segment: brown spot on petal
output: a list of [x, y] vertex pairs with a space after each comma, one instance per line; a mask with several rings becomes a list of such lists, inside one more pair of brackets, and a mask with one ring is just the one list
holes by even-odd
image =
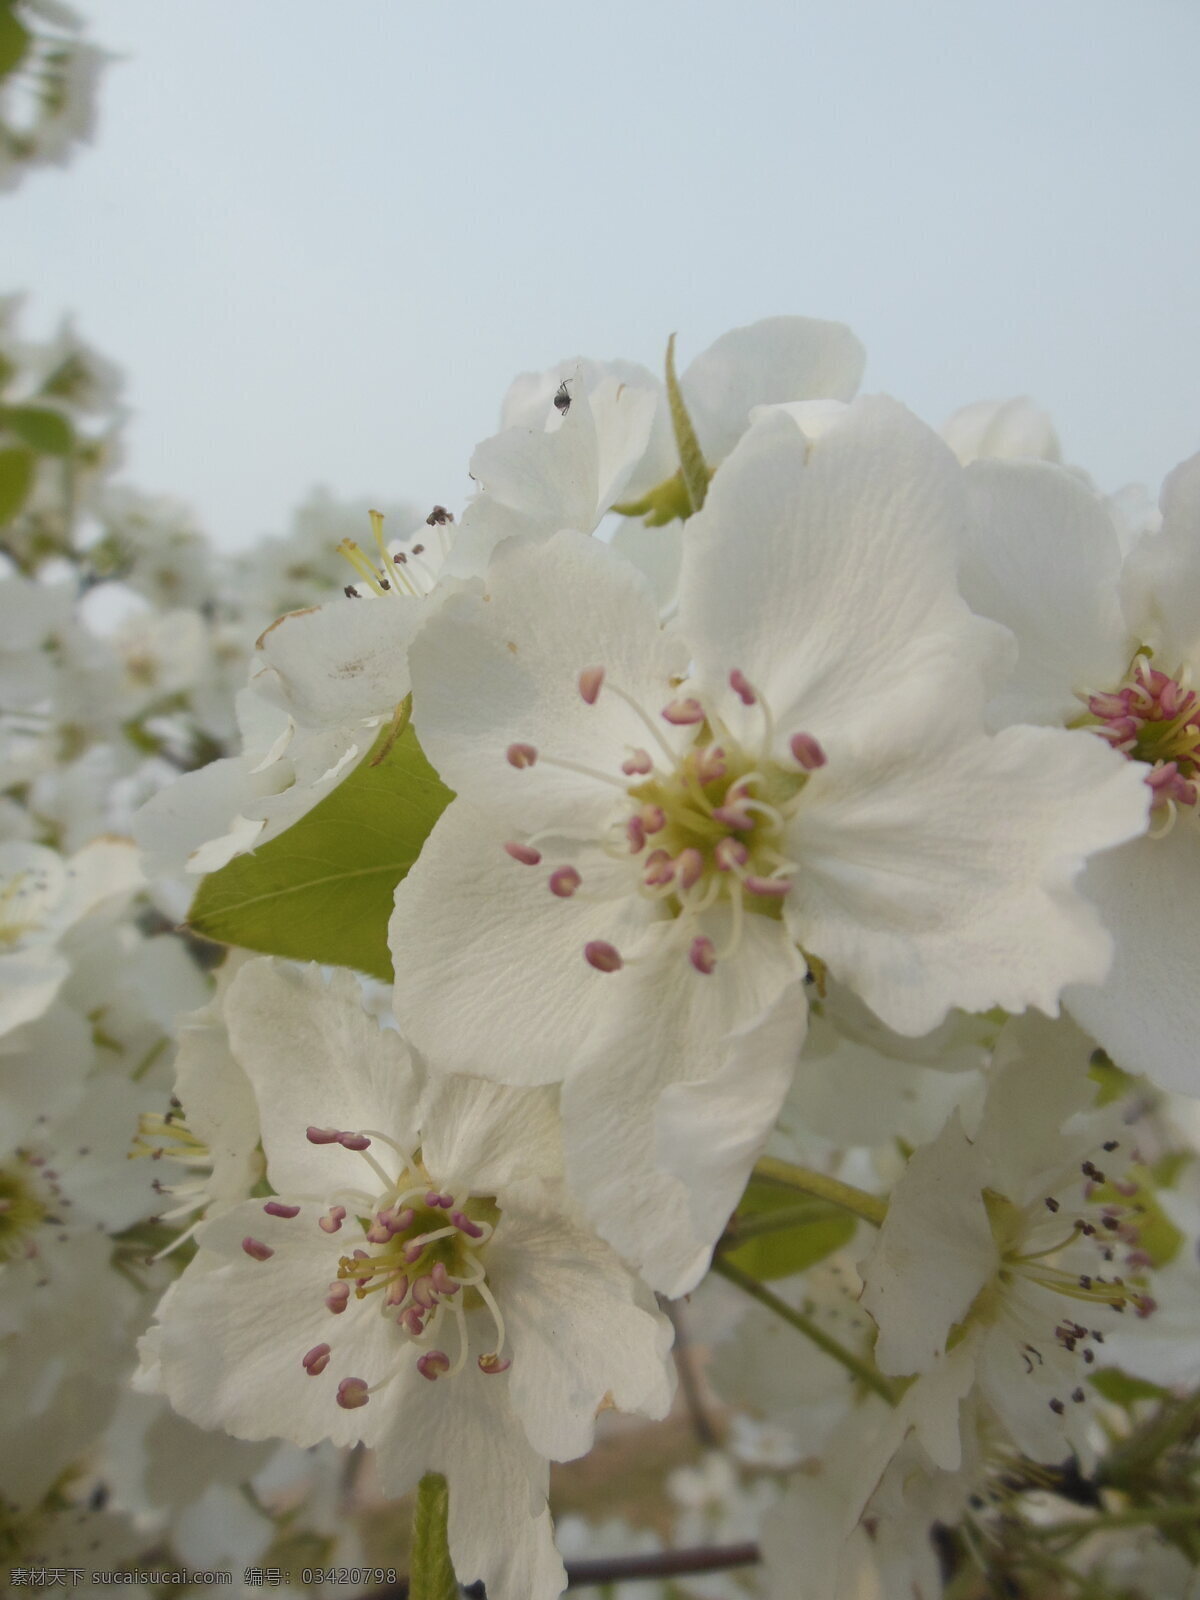
[[286, 613], [271, 623], [256, 640], [256, 648], [261, 648], [268, 634], [283, 623], [292, 618], [299, 617], [317, 612], [320, 608], [316, 606], [312, 606], [295, 611]]

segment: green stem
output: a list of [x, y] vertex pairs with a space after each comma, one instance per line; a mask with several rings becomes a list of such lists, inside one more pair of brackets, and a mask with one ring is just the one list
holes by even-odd
[[1160, 1526], [1195, 1525], [1200, 1514], [1195, 1502], [1131, 1508], [1126, 1511], [1103, 1514], [1084, 1520], [1067, 1520], [1037, 1525], [1027, 1525], [1027, 1532], [1040, 1539], [1066, 1537], [1076, 1540], [1086, 1537], [1097, 1531], [1146, 1525]]
[[795, 1166], [772, 1157], [761, 1157], [754, 1167], [754, 1175], [833, 1203], [851, 1212], [874, 1226], [880, 1226], [887, 1215], [887, 1202], [881, 1198], [812, 1170]]
[[457, 1600], [459, 1592], [448, 1550], [447, 1533], [449, 1494], [447, 1481], [440, 1473], [426, 1473], [420, 1481], [414, 1513], [408, 1600]]
[[764, 1285], [732, 1264], [729, 1260], [718, 1255], [713, 1262], [713, 1270], [771, 1311], [803, 1334], [822, 1351], [840, 1364], [862, 1383], [892, 1405], [896, 1405], [898, 1397], [891, 1383], [870, 1363], [855, 1355], [822, 1329], [806, 1315], [790, 1306]]
[[1108, 1462], [1102, 1468], [1102, 1481], [1116, 1487], [1123, 1487], [1140, 1473], [1150, 1468], [1195, 1425], [1200, 1424], [1200, 1387], [1182, 1402], [1168, 1402], [1114, 1451]]
[[721, 1242], [721, 1248], [732, 1250], [754, 1238], [827, 1219], [830, 1214], [822, 1205], [809, 1202], [780, 1207], [772, 1211], [731, 1218]]

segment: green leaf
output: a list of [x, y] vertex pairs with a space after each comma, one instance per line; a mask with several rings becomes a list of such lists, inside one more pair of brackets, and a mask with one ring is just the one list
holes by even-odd
[[49, 408], [32, 406], [6, 407], [0, 408], [0, 426], [19, 437], [25, 444], [40, 454], [59, 456], [69, 455], [74, 447], [74, 433], [70, 423], [62, 414]]
[[[722, 1254], [744, 1272], [760, 1281], [770, 1281], [802, 1272], [849, 1242], [855, 1231], [856, 1218], [831, 1202], [813, 1199], [798, 1202], [795, 1193], [777, 1185], [752, 1179], [728, 1228]], [[735, 1244], [741, 1228], [748, 1235], [744, 1243]]]
[[0, 5], [0, 80], [11, 74], [24, 58], [30, 46], [31, 34], [16, 17], [10, 4]]
[[676, 374], [674, 358], [675, 335], [671, 334], [668, 344], [666, 358], [666, 385], [671, 419], [681, 464], [681, 471], [692, 513], [699, 511], [704, 503], [711, 474], [707, 465], [683, 398]]
[[409, 1600], [457, 1600], [459, 1592], [449, 1554], [447, 1536], [449, 1493], [446, 1477], [433, 1472], [424, 1474], [419, 1484], [414, 1512], [409, 1581]]
[[1169, 1390], [1143, 1379], [1128, 1374], [1116, 1367], [1097, 1372], [1089, 1378], [1090, 1385], [1106, 1399], [1127, 1409], [1139, 1400], [1160, 1400], [1170, 1398]]
[[33, 485], [35, 469], [35, 459], [31, 452], [22, 448], [0, 448], [0, 525], [10, 522], [20, 511]]
[[394, 725], [381, 733], [372, 751], [340, 785], [283, 834], [205, 878], [189, 911], [188, 925], [204, 937], [270, 954], [349, 967], [390, 982], [394, 972], [386, 936], [396, 887], [412, 865], [435, 822], [453, 797], [428, 763], [410, 726], [397, 736]]

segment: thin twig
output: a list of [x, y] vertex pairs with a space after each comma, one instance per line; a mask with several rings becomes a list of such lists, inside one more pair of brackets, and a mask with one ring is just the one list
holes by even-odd
[[[733, 1545], [698, 1547], [681, 1550], [666, 1550], [651, 1554], [581, 1560], [567, 1564], [567, 1588], [595, 1586], [639, 1579], [659, 1579], [730, 1570], [757, 1564], [761, 1559], [761, 1550], [755, 1542], [745, 1542]], [[402, 1578], [397, 1583], [370, 1592], [365, 1600], [408, 1600], [408, 1581]], [[463, 1590], [470, 1600], [487, 1600], [483, 1584], [475, 1583]]]
[[681, 1391], [693, 1430], [700, 1444], [706, 1448], [712, 1448], [719, 1443], [718, 1434], [706, 1409], [695, 1364], [693, 1349], [687, 1336], [684, 1317], [681, 1306], [677, 1302], [661, 1301], [662, 1307], [672, 1324], [675, 1336], [673, 1354]]

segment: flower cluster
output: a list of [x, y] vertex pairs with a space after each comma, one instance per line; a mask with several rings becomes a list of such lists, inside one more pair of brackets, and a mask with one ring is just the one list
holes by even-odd
[[[412, 1593], [427, 1596], [431, 1516], [459, 1580], [502, 1600], [549, 1600], [620, 1552], [696, 1596], [974, 1595], [973, 1572], [1021, 1593], [1183, 1594], [1195, 1564], [1199, 1174], [1192, 887], [1200, 888], [1200, 456], [1170, 475], [1157, 513], [1061, 464], [1053, 426], [1026, 401], [967, 407], [938, 434], [893, 398], [857, 397], [864, 352], [844, 326], [783, 316], [729, 333], [666, 383], [636, 364], [578, 359], [517, 380], [469, 465], [477, 492], [455, 511], [306, 505], [292, 537], [222, 567], [183, 512], [108, 483], [116, 396], [76, 346], [77, 390], [38, 386], [44, 357], [14, 360], [22, 405], [59, 416], [91, 474], [67, 514], [39, 460], [6, 546], [0, 906], [0, 1045], [16, 1131], [0, 1174], [1, 1356], [12, 1367], [5, 1435], [55, 1404], [80, 1418], [4, 1491], [14, 1549], [51, 1549], [89, 1483], [112, 1497], [106, 1532], [136, 1561], [139, 1536], [227, 1518], [233, 1483], [253, 1486], [254, 1509], [215, 1546], [256, 1558], [301, 1530], [353, 1552], [372, 1501], [418, 1493]], [[590, 1519], [578, 1461], [597, 1441], [641, 1487]]]

